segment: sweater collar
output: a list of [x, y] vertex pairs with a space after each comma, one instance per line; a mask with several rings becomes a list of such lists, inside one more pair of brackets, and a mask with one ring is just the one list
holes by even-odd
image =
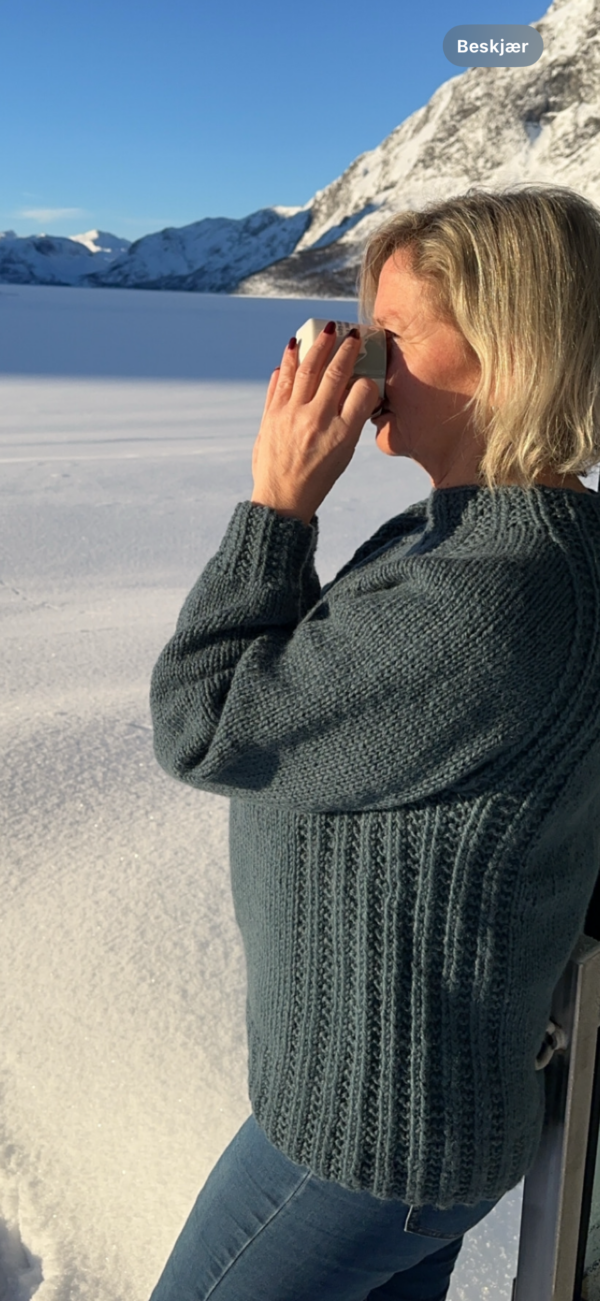
[[560, 513], [565, 510], [569, 513], [578, 503], [585, 502], [597, 511], [600, 504], [600, 492], [580, 493], [574, 490], [535, 485], [528, 489], [517, 485], [502, 486], [494, 490], [478, 485], [466, 485], [446, 488], [434, 488], [424, 503], [428, 525], [452, 531], [466, 516], [474, 518], [494, 512], [494, 506], [504, 512], [512, 507], [522, 508], [532, 504], [543, 505]]

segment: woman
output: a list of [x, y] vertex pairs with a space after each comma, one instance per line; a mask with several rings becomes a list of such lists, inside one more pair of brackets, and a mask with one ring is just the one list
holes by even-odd
[[[154, 667], [152, 699], [157, 759], [173, 777], [230, 798], [230, 850], [234, 904], [247, 955], [249, 1088], [252, 1112], [212, 1171], [152, 1295], [152, 1301], [384, 1301], [443, 1301], [464, 1234], [522, 1179], [535, 1159], [544, 1117], [544, 1074], [537, 1062], [554, 988], [581, 931], [600, 865], [600, 506], [578, 478], [600, 460], [600, 213], [572, 191], [531, 187], [498, 194], [476, 192], [396, 217], [371, 239], [362, 275], [362, 308], [388, 334], [389, 358], [383, 411], [371, 380], [350, 381], [359, 345], [350, 337], [331, 361], [335, 336], [326, 328], [300, 366], [293, 339], [272, 378], [253, 458], [253, 498], [236, 506], [222, 543], [183, 605], [176, 632]], [[384, 454], [412, 457], [431, 474], [431, 495], [384, 524], [323, 589], [314, 566], [319, 506], [348, 464], [369, 414]]]

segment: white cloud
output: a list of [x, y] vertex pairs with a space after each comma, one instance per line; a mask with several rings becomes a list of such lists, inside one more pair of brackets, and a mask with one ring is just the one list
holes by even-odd
[[19, 211], [16, 215], [23, 218], [46, 222], [51, 222], [64, 219], [71, 219], [86, 215], [86, 210], [79, 208], [27, 208]]

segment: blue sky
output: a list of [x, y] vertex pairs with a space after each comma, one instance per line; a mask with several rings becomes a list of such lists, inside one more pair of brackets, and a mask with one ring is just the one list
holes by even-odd
[[69, 235], [100, 227], [131, 239], [169, 225], [180, 226], [207, 216], [239, 217], [271, 204], [301, 205], [341, 173], [358, 154], [376, 146], [392, 129], [424, 103], [442, 82], [461, 73], [445, 59], [441, 44], [448, 28], [463, 22], [534, 22], [547, 10], [546, 0], [496, 0], [495, 4], [460, 0], [376, 0], [257, 0], [135, 0], [109, 0], [93, 5], [80, 0], [3, 0], [0, 47], [0, 229]]

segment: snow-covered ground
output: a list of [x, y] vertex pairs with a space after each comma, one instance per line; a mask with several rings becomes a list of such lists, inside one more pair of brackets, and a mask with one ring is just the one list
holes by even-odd
[[[251, 495], [251, 457], [269, 373], [292, 332], [310, 315], [354, 315], [353, 305], [144, 292], [4, 286], [0, 291], [0, 532], [3, 677], [8, 688], [2, 713], [3, 817], [0, 893], [0, 1301], [146, 1301], [192, 1202], [218, 1157], [251, 1110], [246, 1092], [245, 967], [229, 891], [226, 799], [186, 789], [166, 776], [153, 759], [148, 701], [149, 675], [191, 585], [220, 542], [234, 506]], [[429, 480], [411, 461], [386, 459], [375, 447], [373, 427], [367, 424], [351, 465], [321, 508], [318, 569], [325, 583], [380, 522], [429, 493]], [[516, 1267], [522, 1186], [518, 1186], [466, 1238], [450, 1289], [450, 1301], [509, 1301]]]

